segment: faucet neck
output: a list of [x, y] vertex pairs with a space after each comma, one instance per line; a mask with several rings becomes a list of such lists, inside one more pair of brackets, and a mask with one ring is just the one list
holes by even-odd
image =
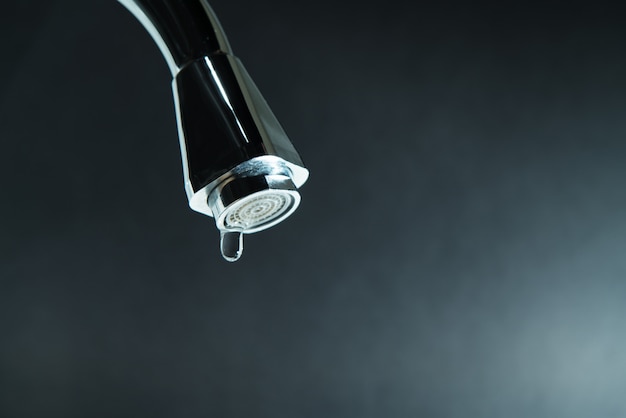
[[124, 6], [139, 20], [155, 41], [167, 62], [173, 77], [187, 64], [203, 57], [218, 54], [232, 54], [230, 45], [218, 19], [206, 0], [187, 0], [183, 1], [169, 0], [117, 0]]

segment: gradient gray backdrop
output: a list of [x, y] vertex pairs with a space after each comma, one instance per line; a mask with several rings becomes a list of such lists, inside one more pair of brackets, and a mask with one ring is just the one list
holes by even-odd
[[0, 417], [38, 417], [499, 418], [626, 417], [626, 28], [617, 11], [580, 5], [431, 4], [409, 1], [368, 1], [216, 0], [212, 2], [234, 46], [312, 171], [299, 211], [282, 225], [248, 238], [244, 258], [234, 265], [222, 261], [213, 220], [188, 210], [184, 193], [168, 68], [155, 45], [137, 21], [115, 1], [5, 1], [0, 16]]

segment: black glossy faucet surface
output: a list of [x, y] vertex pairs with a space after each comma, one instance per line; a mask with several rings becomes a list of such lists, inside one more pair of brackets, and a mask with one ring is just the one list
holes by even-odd
[[186, 192], [192, 209], [215, 218], [216, 224], [221, 233], [221, 250], [225, 259], [236, 262], [243, 250], [243, 234], [258, 232], [279, 223], [295, 211], [301, 200], [297, 190], [308, 179], [308, 171], [287, 136], [238, 58], [234, 56], [220, 23], [206, 0], [118, 0], [141, 22], [159, 47], [172, 73], [174, 94]]

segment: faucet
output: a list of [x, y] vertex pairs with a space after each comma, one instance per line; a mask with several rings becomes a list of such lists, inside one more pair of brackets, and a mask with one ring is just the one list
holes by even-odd
[[225, 34], [215, 14], [206, 0], [117, 0], [137, 18], [154, 40], [163, 55], [172, 74], [172, 84], [183, 169], [185, 188], [191, 209], [214, 218], [220, 233], [220, 248], [224, 259], [233, 262], [240, 258], [243, 251], [243, 235], [262, 231], [281, 222], [296, 210], [301, 200], [298, 190], [307, 180], [309, 173], [293, 145], [240, 61], [234, 56]]

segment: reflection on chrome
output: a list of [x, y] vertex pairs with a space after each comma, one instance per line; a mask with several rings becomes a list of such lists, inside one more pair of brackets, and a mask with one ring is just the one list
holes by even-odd
[[157, 44], [171, 71], [185, 186], [190, 206], [195, 211], [214, 217], [221, 234], [220, 247], [225, 260], [238, 261], [243, 250], [243, 234], [258, 232], [277, 224], [293, 213], [301, 202], [298, 190], [306, 181], [309, 175], [300, 157], [240, 61], [234, 55], [217, 17], [205, 0], [118, 0], [139, 20]]

